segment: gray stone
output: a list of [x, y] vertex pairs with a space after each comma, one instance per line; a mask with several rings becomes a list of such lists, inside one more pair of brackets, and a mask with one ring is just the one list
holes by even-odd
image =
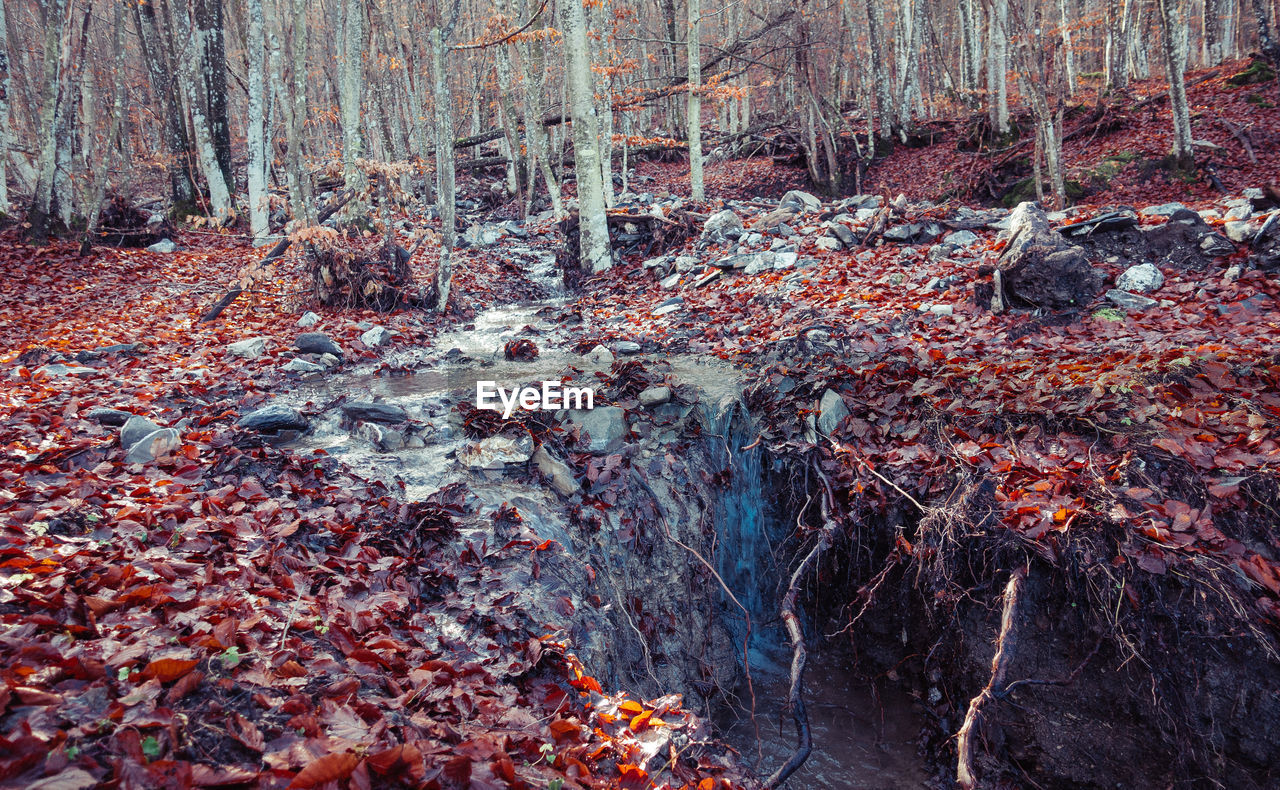
[[260, 432], [275, 432], [283, 430], [305, 430], [309, 424], [306, 418], [296, 409], [280, 404], [273, 404], [257, 409], [242, 417], [236, 422], [239, 427]]
[[306, 311], [299, 319], [296, 325], [303, 328], [308, 328], [314, 326], [320, 322], [321, 318], [317, 313], [310, 311]]
[[115, 409], [103, 407], [98, 407], [91, 410], [85, 414], [86, 418], [107, 426], [114, 427], [118, 427], [123, 425], [133, 416], [131, 413]]
[[639, 343], [632, 341], [619, 341], [613, 345], [613, 351], [620, 355], [632, 355], [640, 353], [642, 349]]
[[497, 243], [508, 231], [500, 225], [486, 223], [482, 225], [471, 225], [463, 234], [462, 238], [470, 247], [485, 247]]
[[564, 496], [570, 495], [578, 489], [578, 485], [569, 466], [551, 453], [544, 446], [540, 446], [534, 453], [531, 458], [538, 471], [547, 478], [553, 490]]
[[1112, 289], [1106, 292], [1106, 298], [1118, 307], [1130, 312], [1142, 312], [1159, 304], [1156, 300], [1143, 296], [1116, 289]]
[[300, 358], [294, 358], [282, 367], [285, 371], [304, 374], [315, 373], [322, 373], [327, 369], [323, 366]]
[[181, 437], [178, 431], [172, 428], [163, 428], [150, 433], [140, 438], [130, 446], [126, 453], [125, 462], [130, 464], [150, 462], [162, 456], [173, 452], [181, 447], [182, 443]]
[[1229, 221], [1248, 221], [1252, 216], [1252, 206], [1247, 201], [1233, 207], [1227, 211], [1224, 218]]
[[231, 355], [246, 359], [256, 359], [262, 356], [265, 352], [267, 343], [271, 339], [267, 337], [255, 337], [236, 342], [228, 345], [227, 350]]
[[527, 433], [515, 439], [505, 436], [494, 436], [466, 445], [458, 454], [459, 461], [465, 466], [472, 469], [500, 470], [510, 465], [517, 465], [527, 463], [534, 453], [533, 439]]
[[1201, 251], [1206, 255], [1210, 257], [1221, 257], [1233, 254], [1236, 250], [1236, 246], [1228, 239], [1222, 235], [1215, 232], [1206, 235], [1201, 241], [1199, 246]]
[[339, 364], [340, 358], [332, 354], [325, 353], [317, 355], [317, 363], [327, 368], [331, 368]]
[[343, 357], [343, 352], [336, 342], [323, 333], [304, 333], [295, 340], [295, 347], [299, 352], [315, 354], [330, 354], [336, 357]]
[[1145, 208], [1139, 211], [1140, 217], [1157, 216], [1170, 217], [1180, 210], [1186, 210], [1186, 206], [1177, 202], [1172, 202]]
[[849, 410], [840, 395], [832, 390], [828, 389], [824, 393], [820, 401], [817, 425], [818, 429], [823, 435], [830, 436], [842, 420], [849, 415]]
[[791, 268], [795, 266], [798, 260], [798, 254], [793, 251], [775, 253], [773, 268], [776, 270]]
[[52, 377], [72, 376], [82, 378], [87, 378], [99, 374], [98, 370], [93, 368], [77, 366], [71, 366], [60, 363], [50, 363], [39, 368], [34, 371], [35, 374], [41, 374]]
[[781, 206], [789, 206], [794, 208], [798, 211], [815, 212], [821, 209], [821, 201], [815, 196], [806, 192], [798, 190], [791, 190], [784, 194], [779, 204]]
[[679, 285], [681, 278], [681, 274], [678, 272], [672, 274], [660, 283], [661, 287], [668, 290], [676, 287]]
[[1236, 243], [1246, 243], [1251, 241], [1256, 234], [1257, 230], [1252, 223], [1245, 221], [1238, 221], [1234, 222], [1228, 222], [1224, 225], [1223, 229], [1227, 238]]
[[815, 238], [814, 243], [817, 248], [828, 251], [836, 251], [842, 248], [842, 244], [837, 238], [826, 236]]
[[352, 402], [345, 404], [341, 407], [344, 415], [353, 420], [383, 423], [401, 423], [408, 419], [408, 415], [405, 409], [393, 404], [370, 402]]
[[367, 347], [372, 348], [386, 345], [392, 341], [393, 333], [385, 327], [379, 326], [374, 326], [364, 332], [360, 337], [361, 342]]
[[712, 215], [705, 221], [700, 239], [707, 243], [721, 243], [728, 239], [737, 239], [743, 234], [744, 230], [741, 219], [731, 209], [725, 209]]
[[968, 230], [960, 230], [947, 234], [943, 239], [943, 243], [956, 247], [963, 248], [971, 246], [977, 243], [980, 239], [977, 235]]
[[646, 408], [660, 405], [669, 402], [671, 398], [671, 389], [667, 386], [657, 386], [648, 388], [642, 391], [638, 397], [640, 404]]
[[682, 297], [674, 297], [667, 300], [651, 311], [651, 315], [655, 317], [659, 317], [676, 311], [682, 308], [684, 301]]
[[1116, 287], [1121, 290], [1137, 293], [1151, 293], [1161, 288], [1164, 282], [1164, 276], [1156, 266], [1150, 263], [1143, 263], [1130, 267], [1117, 278]]
[[161, 430], [161, 426], [144, 417], [134, 415], [127, 418], [120, 430], [120, 445], [127, 450], [144, 437]]
[[146, 248], [149, 252], [166, 254], [176, 252], [177, 246], [171, 239], [162, 239]]
[[675, 260], [675, 268], [677, 272], [686, 272], [698, 267], [701, 261], [696, 257], [692, 256], [677, 256]]
[[613, 364], [615, 358], [612, 352], [602, 345], [597, 345], [586, 354], [586, 359], [588, 363], [597, 366], [609, 366]]
[[833, 223], [828, 231], [845, 246], [850, 248], [855, 246], [859, 243], [859, 239], [851, 228], [841, 223]]
[[394, 452], [401, 449], [405, 446], [405, 438], [401, 432], [373, 422], [359, 422], [356, 427], [355, 434], [369, 442], [378, 452]]
[[693, 288], [700, 288], [720, 278], [722, 274], [722, 269], [714, 269], [699, 277], [693, 284]]
[[580, 435], [590, 435], [586, 450], [596, 454], [610, 452], [618, 448], [628, 433], [628, 429], [624, 409], [614, 406], [602, 406], [587, 410], [575, 410], [570, 412], [569, 421], [580, 428]]

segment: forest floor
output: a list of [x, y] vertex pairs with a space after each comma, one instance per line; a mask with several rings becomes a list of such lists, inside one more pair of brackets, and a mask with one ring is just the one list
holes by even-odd
[[[521, 582], [496, 571], [506, 555], [539, 551], [526, 543], [460, 549], [445, 539], [471, 517], [456, 490], [413, 504], [320, 455], [295, 455], [235, 426], [236, 419], [297, 382], [286, 370], [308, 301], [298, 256], [276, 273], [275, 291], [238, 303], [213, 324], [197, 318], [260, 252], [230, 239], [184, 231], [177, 254], [100, 248], [81, 258], [70, 244], [28, 248], [11, 228], [0, 240], [0, 482], [0, 783], [37, 788], [237, 786], [649, 787], [657, 732], [668, 782], [704, 790], [751, 784], [722, 750], [706, 743], [705, 724], [671, 699], [636, 700], [585, 675], [567, 645], [501, 603]], [[827, 250], [816, 212], [794, 238], [797, 267], [700, 280], [722, 248], [686, 246], [699, 263], [666, 288], [636, 257], [588, 281], [563, 312], [577, 314], [572, 349], [637, 341], [648, 357], [677, 351], [716, 356], [752, 371], [751, 403], [763, 418], [761, 441], [779, 456], [819, 455], [851, 523], [867, 530], [888, 512], [910, 513], [877, 556], [889, 573], [917, 569], [937, 601], [992, 600], [1018, 562], [1056, 570], [1070, 600], [1110, 611], [1057, 664], [1057, 678], [1088, 662], [1105, 634], [1147, 665], [1170, 631], [1148, 628], [1145, 612], [1158, 607], [1177, 629], [1257, 643], [1272, 663], [1280, 617], [1280, 551], [1275, 504], [1280, 493], [1280, 279], [1248, 265], [1248, 245], [1196, 267], [1165, 266], [1157, 306], [1131, 313], [1099, 302], [1060, 320], [1017, 310], [996, 315], [972, 299], [974, 272], [997, 257], [1004, 241], [984, 227], [968, 246], [934, 256], [928, 243]], [[456, 315], [324, 310], [324, 332], [345, 350], [344, 365], [370, 363], [431, 341], [481, 307], [530, 297], [531, 285], [495, 248], [463, 252], [455, 285]], [[1084, 174], [1109, 156], [1117, 166], [1068, 221], [1086, 220], [1106, 204], [1174, 201], [1226, 214], [1213, 188], [1142, 166], [1166, 149], [1164, 113], [1154, 105], [1120, 115], [1116, 131], [1068, 142], [1068, 166]], [[1191, 89], [1197, 136], [1221, 146], [1217, 174], [1234, 198], [1280, 173], [1280, 114], [1249, 97], [1275, 97], [1275, 85], [1227, 87], [1227, 70]], [[490, 661], [454, 661], [425, 631], [424, 610], [472, 605], [447, 594], [462, 577], [484, 578], [496, 603], [473, 611], [496, 644]], [[870, 173], [875, 186], [922, 201], [975, 167], [953, 140], [921, 149], [900, 148]], [[707, 189], [716, 199], [771, 197], [803, 184], [803, 171], [756, 159], [712, 165]], [[133, 463], [97, 409], [117, 409], [177, 428], [180, 442], [157, 460]], [[826, 391], [840, 395], [848, 413], [826, 439], [807, 429]], [[675, 165], [641, 164], [655, 191], [688, 192]], [[931, 716], [955, 724], [968, 701], [930, 700]], [[264, 354], [248, 360], [228, 353], [230, 343], [265, 337]], [[396, 333], [388, 347], [365, 347], [361, 335], [375, 323]], [[829, 607], [876, 599], [869, 577]], [[1217, 115], [1248, 132], [1257, 163]], [[1111, 281], [1127, 261], [1094, 260]], [[560, 238], [550, 225], [530, 230], [548, 244]], [[423, 281], [434, 264], [423, 255], [412, 264]], [[937, 207], [916, 213], [918, 222], [949, 216]], [[954, 744], [941, 743], [934, 754], [954, 764]], [[1160, 685], [1183, 668], [1154, 667]], [[677, 309], [653, 315], [678, 294]]]

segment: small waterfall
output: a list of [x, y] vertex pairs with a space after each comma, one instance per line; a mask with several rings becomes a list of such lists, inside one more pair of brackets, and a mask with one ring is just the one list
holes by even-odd
[[[719, 573], [751, 618], [753, 644], [757, 642], [777, 615], [772, 564], [770, 528], [773, 518], [763, 492], [764, 474], [761, 448], [756, 443], [753, 421], [738, 395], [727, 395], [717, 403], [704, 403], [702, 413], [706, 446], [714, 468], [728, 471], [730, 475], [713, 505], [717, 531], [716, 568]], [[739, 640], [745, 635], [746, 621], [740, 609], [724, 595], [724, 620]]]

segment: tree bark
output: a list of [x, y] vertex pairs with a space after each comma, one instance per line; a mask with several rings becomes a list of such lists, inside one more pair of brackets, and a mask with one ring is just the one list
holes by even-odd
[[269, 195], [267, 187], [267, 160], [265, 116], [265, 90], [264, 61], [266, 48], [265, 25], [262, 0], [247, 0], [248, 32], [246, 46], [248, 81], [248, 120], [246, 132], [247, 152], [247, 180], [251, 236], [259, 244], [269, 233]]
[[345, 187], [357, 195], [344, 212], [345, 217], [361, 216], [366, 212], [360, 196], [366, 188], [366, 176], [357, 161], [363, 156], [362, 116], [361, 110], [364, 87], [363, 58], [366, 46], [364, 30], [364, 10], [362, 0], [341, 0], [340, 9], [342, 17], [340, 49], [338, 58], [339, 72], [339, 103], [341, 111], [343, 172]]
[[989, 19], [988, 72], [988, 103], [991, 125], [997, 135], [1007, 135], [1010, 130], [1010, 121], [1007, 90], [1008, 48], [1007, 28], [1008, 24], [1009, 0], [994, 0]]
[[8, 175], [9, 143], [11, 138], [10, 119], [10, 99], [11, 82], [8, 49], [8, 31], [4, 3], [0, 1], [0, 216], [8, 215], [12, 211], [8, 188]]
[[197, 156], [208, 186], [210, 206], [214, 221], [220, 224], [230, 221], [233, 215], [230, 188], [224, 177], [217, 155], [209, 121], [205, 114], [201, 93], [200, 62], [200, 46], [193, 33], [187, 10], [182, 3], [175, 3], [174, 26], [174, 36], [178, 45], [183, 51], [179, 56], [179, 85], [189, 109], [192, 128], [195, 138]]
[[567, 0], [561, 5], [566, 59], [566, 78], [573, 118], [573, 131], [578, 192], [581, 241], [581, 267], [599, 273], [612, 267], [612, 256], [608, 231], [597, 135], [597, 120], [592, 88], [591, 68], [584, 11], [581, 0]]
[[443, 142], [453, 139], [452, 99], [448, 90], [446, 67], [446, 33], [437, 8], [427, 35], [429, 41], [436, 144], [436, 204], [441, 224], [441, 247], [436, 279], [437, 311], [442, 313], [447, 309], [452, 277], [452, 254], [456, 239], [455, 216], [455, 172], [452, 148]]
[[50, 219], [56, 208], [55, 181], [59, 144], [57, 123], [62, 96], [60, 75], [64, 72], [63, 62], [70, 58], [69, 24], [68, 15], [70, 11], [68, 0], [43, 0], [40, 5], [44, 24], [43, 69], [42, 67], [39, 128], [39, 149], [36, 186], [28, 216], [30, 238], [36, 243], [44, 243], [48, 237]]
[[203, 102], [216, 159], [224, 182], [234, 193], [234, 180], [232, 167], [231, 140], [227, 100], [227, 78], [222, 0], [194, 0], [194, 18], [196, 38], [200, 60], [200, 71], [204, 92]]
[[1158, 0], [1162, 38], [1162, 47], [1170, 89], [1169, 96], [1173, 127], [1173, 138], [1171, 155], [1180, 168], [1190, 170], [1195, 167], [1189, 111], [1184, 78], [1187, 61], [1188, 44], [1186, 26], [1186, 0]]
[[690, 166], [691, 200], [698, 202], [705, 200], [702, 153], [701, 130], [701, 84], [700, 59], [701, 11], [701, 0], [687, 0], [688, 25], [687, 50], [688, 89], [687, 116], [687, 129], [689, 146]]

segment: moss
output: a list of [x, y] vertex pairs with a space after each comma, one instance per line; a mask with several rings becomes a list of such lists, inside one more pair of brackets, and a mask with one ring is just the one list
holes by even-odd
[[[1036, 188], [1034, 178], [1029, 177], [1016, 182], [1002, 198], [1001, 203], [1008, 208], [1013, 208], [1025, 201], [1033, 201], [1037, 199]], [[1086, 192], [1084, 187], [1079, 181], [1069, 180], [1064, 183], [1066, 195], [1069, 201], [1077, 200], [1085, 196]], [[1050, 194], [1052, 189], [1046, 182], [1044, 189], [1046, 195]]]
[[1260, 92], [1250, 93], [1246, 98], [1246, 102], [1264, 109], [1269, 109], [1274, 108], [1275, 105]]
[[1101, 80], [1105, 78], [1105, 71], [1095, 71], [1093, 72], [1086, 72], [1078, 75], [1078, 79], [1083, 80]]
[[1093, 313], [1092, 318], [1114, 322], [1123, 322], [1125, 319], [1125, 315], [1115, 308], [1108, 307], [1097, 310]]
[[1239, 86], [1260, 84], [1276, 79], [1275, 70], [1263, 60], [1254, 59], [1247, 68], [1231, 76], [1227, 81], [1231, 84]]

